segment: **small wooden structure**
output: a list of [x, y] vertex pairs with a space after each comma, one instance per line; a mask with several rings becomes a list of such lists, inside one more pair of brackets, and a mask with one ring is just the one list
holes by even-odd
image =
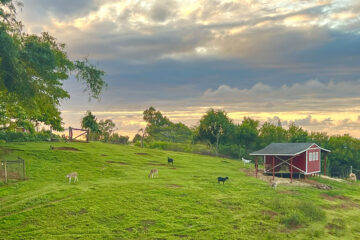
[[3, 179], [4, 182], [7, 183], [9, 179], [25, 180], [26, 176], [25, 165], [25, 160], [19, 157], [18, 158], [17, 160], [9, 160], [3, 159], [5, 160], [0, 160], [0, 179]]
[[[81, 136], [86, 135], [86, 142], [89, 142], [89, 129], [81, 129], [69, 127], [69, 141], [73, 141], [80, 137]], [[79, 134], [74, 136], [73, 130], [80, 131], [80, 133]]]
[[324, 175], [326, 175], [326, 167], [327, 153], [331, 151], [320, 147], [314, 143], [273, 143], [260, 150], [254, 152], [249, 155], [255, 156], [255, 160], [256, 176], [258, 171], [258, 157], [263, 155], [264, 161], [264, 174], [272, 174], [274, 179], [276, 173], [290, 173], [291, 182], [293, 177], [293, 173], [302, 174], [305, 176], [309, 175], [318, 174], [321, 172], [321, 156], [324, 155]]

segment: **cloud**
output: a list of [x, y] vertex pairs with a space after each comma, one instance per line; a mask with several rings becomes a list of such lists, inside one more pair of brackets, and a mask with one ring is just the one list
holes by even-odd
[[335, 82], [331, 81], [324, 83], [317, 80], [310, 80], [302, 84], [296, 83], [289, 85], [284, 85], [277, 87], [259, 83], [248, 89], [232, 88], [226, 85], [220, 85], [216, 90], [209, 89], [205, 91], [201, 98], [204, 103], [220, 103], [225, 105], [232, 105], [237, 104], [238, 107], [242, 106], [248, 110], [255, 107], [254, 111], [290, 111], [295, 110], [322, 111], [338, 109], [346, 109], [356, 107], [360, 102], [360, 98], [357, 91], [360, 87], [360, 81], [351, 81]]

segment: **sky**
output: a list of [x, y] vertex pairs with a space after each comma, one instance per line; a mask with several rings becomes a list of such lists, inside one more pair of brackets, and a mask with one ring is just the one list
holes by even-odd
[[63, 84], [70, 93], [72, 98], [62, 102], [61, 108], [64, 126], [80, 127], [80, 120], [87, 110], [91, 110], [99, 119], [113, 119], [120, 134], [132, 136], [145, 125], [141, 113], [151, 105], [175, 122], [181, 122], [194, 127], [208, 108], [224, 109], [233, 120], [240, 123], [245, 115], [258, 120], [276, 122], [279, 118], [285, 128], [291, 121], [310, 131], [326, 131], [330, 135], [349, 133], [360, 138], [360, 1], [356, 0], [199, 0], [151, 0], [147, 1], [87, 0], [23, 0], [24, 5], [18, 12], [26, 32], [36, 34], [46, 31], [53, 35], [60, 42], [66, 43], [69, 56], [72, 60], [86, 58], [106, 72], [105, 79], [108, 85], [99, 101], [90, 101], [81, 84], [72, 77]]

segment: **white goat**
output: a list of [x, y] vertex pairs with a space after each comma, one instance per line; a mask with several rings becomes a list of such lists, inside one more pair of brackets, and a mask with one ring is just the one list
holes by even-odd
[[76, 172], [71, 172], [73, 173], [68, 173], [70, 174], [66, 175], [66, 178], [69, 178], [69, 183], [71, 183], [72, 178], [74, 178], [74, 182], [77, 182], [78, 180], [78, 173]]

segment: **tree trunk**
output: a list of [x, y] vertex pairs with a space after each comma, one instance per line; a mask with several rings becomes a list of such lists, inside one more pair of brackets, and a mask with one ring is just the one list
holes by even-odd
[[218, 157], [218, 153], [219, 141], [220, 136], [218, 134], [216, 137], [217, 142], [216, 140], [216, 157]]
[[144, 135], [143, 133], [141, 140], [141, 148], [145, 147], [144, 146], [143, 142], [144, 136]]

